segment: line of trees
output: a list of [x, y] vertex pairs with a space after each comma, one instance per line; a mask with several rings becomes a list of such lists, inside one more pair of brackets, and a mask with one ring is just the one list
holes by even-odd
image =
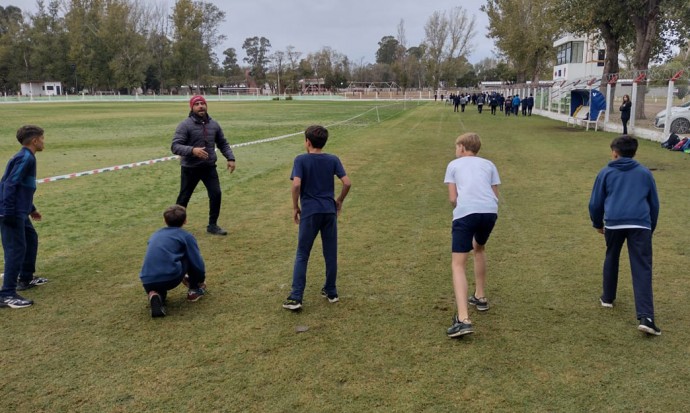
[[[184, 86], [191, 88], [247, 85], [248, 76], [260, 87], [267, 86], [278, 93], [298, 93], [300, 78], [323, 78], [327, 89], [344, 88], [351, 82], [394, 82], [402, 88], [474, 88], [482, 79], [517, 83], [551, 78], [551, 68], [555, 60], [552, 42], [566, 32], [599, 36], [606, 44], [605, 74], [620, 72], [619, 55], [628, 55], [633, 69], [647, 70], [652, 62], [665, 60], [675, 51], [686, 46], [690, 24], [690, 8], [679, 0], [613, 0], [603, 3], [598, 0], [487, 0], [482, 9], [490, 19], [484, 35], [496, 41], [496, 58], [487, 58], [472, 66], [467, 59], [476, 44], [475, 18], [461, 7], [431, 13], [424, 27], [425, 38], [418, 44], [408, 44], [404, 22], [400, 20], [396, 34], [383, 36], [379, 42], [374, 63], [355, 62], [331, 47], [304, 54], [289, 45], [285, 50], [273, 51], [269, 39], [258, 35], [245, 39], [242, 45], [246, 57], [240, 63], [236, 48], [224, 49], [220, 61], [214, 52], [227, 38], [218, 30], [227, 13], [210, 2], [195, 0], [176, 0], [171, 9], [149, 0], [37, 0], [37, 13], [24, 13], [16, 6], [0, 7], [0, 92], [16, 93], [21, 82], [49, 80], [60, 81], [74, 94], [82, 90], [131, 92], [140, 90], [166, 93]], [[675, 58], [684, 60], [685, 68], [690, 54], [686, 51]]]
[[433, 12], [425, 26], [425, 39], [418, 45], [408, 47], [403, 20], [399, 23], [397, 36], [385, 36], [380, 40], [375, 63], [353, 62], [345, 55], [329, 47], [304, 55], [291, 46], [281, 51], [272, 51], [270, 40], [261, 36], [246, 38], [241, 46], [247, 56], [240, 63], [236, 48], [224, 49], [220, 60], [214, 51], [226, 40], [226, 36], [219, 32], [220, 23], [225, 21], [227, 13], [210, 2], [193, 0], [179, 0], [169, 9], [156, 2], [145, 0], [36, 0], [36, 13], [28, 13], [15, 6], [0, 7], [0, 92], [16, 94], [20, 83], [34, 81], [61, 81], [70, 93], [85, 91], [118, 91], [124, 93], [144, 92], [167, 93], [184, 86], [194, 89], [215, 86], [247, 86], [248, 75], [260, 88], [267, 84], [274, 92], [295, 93], [299, 91], [299, 80], [305, 78], [323, 78], [328, 89], [343, 88], [351, 82], [395, 82], [403, 88], [422, 87], [456, 86], [459, 80], [476, 81], [471, 75], [473, 68], [467, 60], [475, 33], [475, 21], [460, 7], [442, 12]]

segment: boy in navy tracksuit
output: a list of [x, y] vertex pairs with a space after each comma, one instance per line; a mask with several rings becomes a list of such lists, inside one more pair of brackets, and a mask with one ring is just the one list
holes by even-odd
[[17, 290], [24, 290], [48, 282], [45, 278], [34, 277], [35, 266], [38, 244], [38, 237], [30, 219], [40, 221], [42, 217], [33, 204], [33, 198], [36, 188], [36, 162], [35, 153], [44, 150], [44, 132], [42, 128], [32, 125], [25, 125], [18, 130], [16, 136], [22, 148], [8, 163], [0, 184], [0, 229], [4, 254], [4, 274], [0, 296], [0, 307], [21, 308], [31, 306], [34, 302], [17, 294]]
[[162, 317], [166, 315], [165, 302], [168, 291], [174, 289], [181, 283], [188, 287], [187, 300], [196, 301], [206, 294], [205, 275], [205, 265], [196, 240], [193, 235], [181, 228], [186, 222], [186, 209], [179, 205], [173, 205], [164, 211], [164, 218], [167, 226], [157, 231], [150, 237], [140, 276], [144, 288], [148, 296], [152, 317]]
[[624, 135], [613, 140], [611, 147], [613, 160], [597, 174], [588, 208], [594, 228], [600, 233], [604, 234], [607, 247], [603, 270], [603, 293], [599, 301], [603, 307], [612, 308], [616, 295], [620, 253], [626, 239], [631, 266], [632, 280], [639, 330], [651, 335], [660, 335], [662, 331], [654, 324], [654, 314], [652, 284], [652, 234], [656, 227], [659, 213], [659, 202], [655, 181], [650, 171], [633, 159], [639, 144], [635, 138]]
[[[337, 216], [340, 214], [343, 202], [352, 184], [338, 156], [322, 152], [328, 138], [328, 129], [318, 125], [312, 125], [305, 130], [305, 146], [307, 153], [295, 157], [291, 178], [292, 182], [293, 220], [299, 226], [297, 251], [293, 271], [292, 291], [282, 306], [286, 309], [295, 311], [301, 309], [303, 295], [306, 284], [306, 276], [308, 261], [315, 238], [320, 232], [326, 271], [325, 283], [320, 293], [332, 304], [339, 301], [336, 285], [337, 271]], [[334, 199], [334, 175], [342, 181], [342, 188], [339, 197]]]

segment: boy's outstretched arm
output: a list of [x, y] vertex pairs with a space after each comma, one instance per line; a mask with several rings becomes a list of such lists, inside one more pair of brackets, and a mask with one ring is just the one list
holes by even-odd
[[351, 187], [351, 182], [348, 176], [346, 175], [341, 178], [340, 179], [343, 185], [341, 191], [340, 195], [336, 200], [337, 215], [339, 215], [341, 211], [342, 205], [343, 202], [349, 191]]
[[299, 201], [301, 189], [301, 177], [294, 177], [292, 183], [291, 192], [292, 196], [293, 208], [293, 219], [295, 224], [299, 224], [300, 220], [301, 211], [299, 205]]

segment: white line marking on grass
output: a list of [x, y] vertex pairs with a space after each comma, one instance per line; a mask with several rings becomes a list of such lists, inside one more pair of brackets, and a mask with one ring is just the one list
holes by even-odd
[[[45, 178], [37, 179], [36, 183], [45, 183], [91, 175], [113, 171], [117, 171], [147, 165], [151, 165], [156, 163], [179, 159], [178, 155], [171, 156], [143, 161], [120, 165], [102, 168], [56, 176]], [[233, 148], [242, 147], [257, 144], [271, 142], [303, 134], [305, 131], [301, 131], [280, 136], [262, 139], [254, 141], [230, 145]], [[360, 114], [348, 119], [331, 124], [326, 126], [327, 128], [351, 121], [364, 115], [378, 107], [374, 107]]]

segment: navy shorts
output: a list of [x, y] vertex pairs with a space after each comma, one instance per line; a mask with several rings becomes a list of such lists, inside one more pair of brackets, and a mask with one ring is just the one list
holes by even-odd
[[452, 253], [467, 253], [473, 250], [473, 239], [480, 245], [485, 245], [495, 225], [497, 218], [497, 214], [493, 213], [474, 213], [452, 221]]

